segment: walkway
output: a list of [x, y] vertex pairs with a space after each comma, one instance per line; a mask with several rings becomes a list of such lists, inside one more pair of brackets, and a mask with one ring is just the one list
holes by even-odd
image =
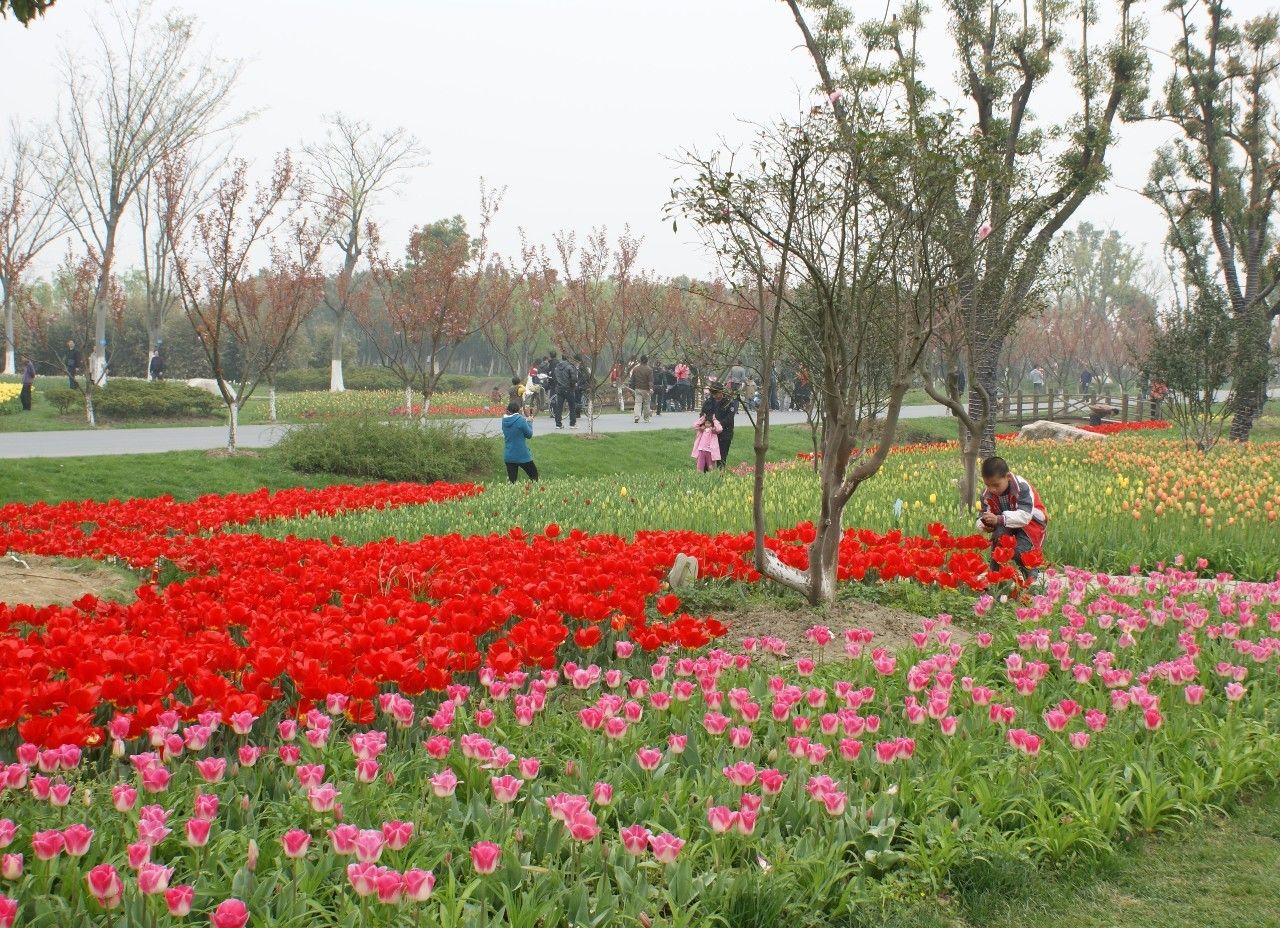
[[[226, 447], [227, 428], [211, 427], [142, 428], [10, 433], [0, 434], [0, 458], [72, 457], [151, 453], [185, 450], [208, 450]], [[613, 413], [599, 416], [594, 430], [604, 433], [637, 432], [676, 428], [689, 429], [696, 417], [694, 413], [671, 413], [653, 417], [649, 423], [634, 423], [630, 416]], [[291, 426], [285, 425], [243, 425], [239, 427], [238, 446], [246, 448], [264, 448], [275, 444]], [[499, 419], [490, 417], [460, 420], [472, 434], [499, 434]], [[946, 412], [942, 406], [904, 406], [901, 415], [904, 419], [944, 416]], [[796, 412], [774, 412], [771, 421], [779, 426], [805, 423], [804, 414]], [[544, 435], [555, 431], [550, 419], [544, 415], [534, 421], [535, 435]], [[587, 431], [586, 422], [580, 422], [576, 432], [564, 428], [564, 434], [581, 434]]]

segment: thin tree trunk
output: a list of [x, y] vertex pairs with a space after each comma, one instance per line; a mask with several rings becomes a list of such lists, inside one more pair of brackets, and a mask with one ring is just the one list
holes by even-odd
[[[969, 403], [969, 413], [975, 422], [980, 422], [982, 430], [977, 452], [984, 457], [995, 454], [995, 425], [998, 408], [994, 401], [998, 385], [998, 362], [1001, 346], [999, 341], [982, 346], [971, 360]], [[992, 402], [984, 402], [983, 389]]]
[[151, 360], [154, 356], [157, 349], [158, 335], [158, 330], [147, 324], [148, 345], [147, 358], [145, 374], [146, 381], [150, 382], [153, 378], [151, 372]]
[[1255, 421], [1261, 415], [1266, 399], [1270, 350], [1271, 322], [1260, 305], [1245, 309], [1246, 316], [1239, 322], [1237, 357], [1233, 378], [1233, 408], [1229, 436], [1232, 441], [1241, 442], [1248, 441]]
[[341, 392], [345, 391], [343, 372], [343, 366], [342, 345], [344, 332], [345, 308], [340, 312], [335, 313], [335, 326], [331, 346], [331, 373], [330, 392]]
[[229, 422], [228, 451], [234, 453], [237, 449], [239, 404], [237, 400], [233, 400], [230, 404], [229, 409], [230, 413]]
[[269, 403], [269, 419], [272, 423], [277, 421], [277, 405], [276, 400], [277, 398], [275, 384], [270, 384], [268, 389]]
[[84, 395], [86, 419], [87, 425], [91, 428], [96, 428], [96, 419], [92, 396], [93, 392], [92, 383], [86, 382], [84, 390]]
[[4, 335], [5, 339], [4, 354], [4, 366], [3, 373], [7, 376], [13, 376], [17, 375], [16, 361], [15, 322], [14, 318], [15, 312], [13, 303], [10, 299], [6, 288], [4, 303]]
[[412, 386], [408, 383], [405, 384], [405, 414], [407, 418], [412, 419], [413, 417], [412, 402], [413, 395]]

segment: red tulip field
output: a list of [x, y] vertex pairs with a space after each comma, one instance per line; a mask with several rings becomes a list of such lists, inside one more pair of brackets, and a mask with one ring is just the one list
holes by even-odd
[[[1241, 582], [1182, 561], [1119, 576], [1059, 565], [1039, 587], [1019, 596], [1008, 569], [987, 573], [983, 537], [954, 535], [937, 523], [917, 535], [848, 530], [839, 556], [842, 581], [940, 588], [966, 609], [922, 618], [907, 647], [887, 648], [871, 629], [811, 626], [800, 640], [734, 636], [724, 622], [691, 608], [663, 582], [679, 552], [698, 557], [704, 582], [754, 585], [749, 535], [646, 530], [627, 537], [545, 525], [542, 529], [355, 542], [256, 533], [274, 520], [441, 506], [490, 493], [478, 486], [385, 484], [232, 496], [2, 507], [0, 546], [13, 553], [106, 560], [138, 571], [137, 595], [124, 604], [86, 597], [68, 605], [0, 604], [0, 924], [26, 926], [273, 926], [850, 925], [905, 888], [942, 893], [973, 860], [1024, 859], [1048, 866], [1100, 858], [1134, 836], [1187, 820], [1273, 775], [1280, 762], [1280, 582]], [[802, 524], [767, 541], [786, 562], [802, 566], [813, 527]]]

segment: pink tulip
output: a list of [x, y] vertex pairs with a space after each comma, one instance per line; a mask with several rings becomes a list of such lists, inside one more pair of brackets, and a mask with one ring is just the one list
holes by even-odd
[[403, 888], [403, 878], [399, 872], [391, 869], [380, 868], [373, 879], [379, 902], [388, 905], [395, 905], [401, 901]]
[[1069, 722], [1069, 719], [1065, 712], [1059, 709], [1051, 709], [1044, 713], [1044, 719], [1046, 724], [1050, 731], [1057, 732], [1061, 732], [1065, 730]]
[[776, 795], [782, 791], [788, 776], [775, 769], [770, 768], [762, 771], [759, 774], [762, 792], [768, 795]]
[[353, 863], [348, 865], [347, 870], [348, 879], [357, 895], [361, 897], [367, 897], [373, 895], [377, 890], [377, 883], [378, 869], [375, 865], [366, 863]]
[[292, 742], [296, 739], [298, 731], [298, 724], [296, 720], [292, 719], [283, 719], [278, 724], [278, 733], [281, 740], [288, 742]]
[[238, 899], [232, 898], [222, 902], [210, 916], [211, 928], [245, 928], [249, 919], [248, 909], [244, 902]]
[[23, 743], [18, 746], [16, 753], [18, 762], [28, 767], [34, 766], [37, 762], [39, 754], [39, 746], [29, 743]]
[[1090, 740], [1090, 733], [1077, 731], [1070, 734], [1069, 739], [1072, 747], [1077, 750], [1083, 750], [1088, 747]]
[[140, 892], [145, 895], [154, 895], [163, 893], [167, 889], [174, 870], [154, 863], [146, 863], [138, 870], [138, 884]]
[[662, 751], [656, 748], [642, 748], [636, 752], [635, 758], [638, 765], [643, 771], [653, 771], [657, 769], [661, 762], [662, 758]]
[[246, 855], [245, 870], [251, 873], [256, 871], [259, 858], [259, 848], [256, 839], [251, 838], [248, 842]]
[[136, 871], [141, 868], [141, 866], [149, 861], [152, 848], [152, 845], [146, 841], [140, 841], [127, 846], [127, 859], [129, 868]]
[[120, 905], [123, 897], [124, 886], [120, 876], [115, 867], [109, 864], [101, 864], [90, 870], [86, 877], [86, 883], [90, 892], [101, 907], [108, 909], [112, 909]]
[[64, 808], [69, 804], [73, 790], [70, 785], [63, 783], [58, 783], [51, 786], [49, 798], [52, 806], [60, 808]]
[[242, 767], [253, 767], [265, 751], [262, 747], [251, 745], [242, 745], [238, 750], [238, 760]]
[[477, 873], [483, 875], [491, 874], [496, 871], [501, 857], [501, 848], [493, 842], [483, 841], [473, 845], [471, 849], [471, 855], [473, 866]]
[[450, 752], [453, 744], [452, 739], [447, 736], [441, 735], [437, 735], [428, 739], [424, 744], [429, 754], [436, 759], [444, 759]]
[[17, 881], [22, 877], [24, 866], [24, 855], [20, 853], [0, 855], [0, 878], [10, 881]]
[[758, 816], [758, 809], [754, 808], [750, 808], [744, 804], [736, 813], [735, 826], [736, 833], [746, 836], [751, 836], [754, 832]]
[[195, 767], [202, 778], [208, 783], [216, 783], [221, 781], [224, 777], [227, 765], [226, 760], [222, 758], [210, 757], [195, 762]]
[[116, 716], [107, 726], [108, 733], [112, 739], [124, 741], [129, 738], [132, 722], [132, 718], [128, 716]]
[[648, 829], [641, 825], [637, 824], [620, 829], [620, 835], [622, 844], [625, 851], [634, 856], [643, 856], [647, 849], [651, 835]]
[[65, 848], [65, 840], [61, 832], [56, 830], [48, 830], [35, 833], [32, 838], [32, 847], [36, 858], [42, 861], [48, 861], [57, 857]]
[[197, 793], [194, 802], [194, 817], [203, 819], [212, 820], [216, 818], [221, 800], [216, 795], [210, 794]]
[[671, 734], [668, 739], [668, 749], [673, 754], [679, 754], [683, 753], [687, 745], [688, 736], [679, 734]]
[[414, 823], [394, 820], [382, 824], [382, 831], [387, 847], [393, 851], [399, 851], [404, 849], [413, 837], [415, 828]]
[[1225, 688], [1225, 693], [1228, 701], [1235, 702], [1242, 700], [1246, 691], [1244, 686], [1237, 682], [1229, 682]]
[[18, 827], [11, 819], [0, 819], [0, 849], [5, 848], [12, 844], [16, 837]]
[[535, 758], [521, 758], [518, 763], [518, 769], [520, 774], [524, 779], [529, 780], [536, 778], [540, 769], [540, 761]]
[[620, 640], [615, 643], [615, 650], [617, 657], [624, 660], [631, 657], [634, 652], [634, 644], [629, 641]]
[[66, 851], [68, 855], [79, 858], [84, 856], [88, 851], [94, 836], [94, 831], [83, 824], [73, 824], [62, 831]]
[[947, 716], [939, 719], [939, 724], [940, 730], [944, 736], [953, 736], [956, 732], [958, 725], [958, 718], [954, 716]]
[[311, 834], [301, 829], [292, 829], [284, 834], [280, 839], [285, 857], [291, 859], [299, 859], [305, 856], [311, 841]]
[[30, 778], [30, 787], [33, 797], [38, 801], [48, 801], [50, 797], [50, 792], [52, 784], [51, 780], [47, 776], [41, 775], [37, 775]]
[[203, 847], [207, 845], [209, 839], [211, 822], [205, 819], [192, 818], [187, 821], [185, 827], [187, 842], [191, 847]]
[[593, 785], [593, 802], [599, 806], [609, 806], [613, 798], [613, 788], [609, 783], [598, 782]]
[[447, 769], [440, 773], [432, 776], [430, 780], [433, 794], [438, 798], [442, 798], [454, 795], [459, 780], [452, 770]]
[[507, 804], [515, 801], [523, 781], [511, 775], [491, 778], [491, 787], [495, 800], [502, 804]]
[[161, 820], [143, 819], [138, 822], [139, 837], [151, 846], [158, 845], [171, 832]]
[[386, 842], [381, 830], [366, 829], [359, 831], [354, 843], [355, 855], [360, 863], [376, 863], [379, 859]]
[[330, 784], [323, 784], [318, 787], [314, 787], [308, 790], [308, 800], [313, 812], [326, 812], [333, 811], [336, 800], [339, 794], [338, 790]]
[[843, 792], [834, 790], [826, 792], [822, 795], [822, 801], [828, 814], [834, 816], [840, 816], [845, 812], [847, 801], [847, 795]]
[[355, 825], [343, 824], [329, 830], [328, 834], [335, 853], [345, 855], [354, 855], [356, 851], [356, 840], [361, 832]]
[[1184, 689], [1184, 696], [1187, 703], [1193, 705], [1198, 705], [1202, 703], [1207, 690], [1204, 686], [1193, 684], [1189, 684]]
[[726, 767], [722, 771], [724, 775], [734, 785], [745, 788], [754, 784], [757, 778], [757, 771], [754, 765], [746, 761], [742, 761]]
[[649, 838], [649, 843], [655, 858], [659, 863], [668, 864], [674, 863], [684, 845], [685, 841], [669, 833], [663, 833], [658, 835], [654, 835]]
[[162, 766], [154, 765], [142, 771], [141, 776], [141, 783], [143, 790], [149, 793], [159, 793], [167, 789], [170, 779], [170, 772]]
[[829, 93], [828, 96], [829, 102], [834, 105], [845, 97], [846, 91], [840, 88], [836, 88]]
[[120, 784], [113, 787], [112, 792], [112, 803], [117, 812], [126, 812], [132, 810], [137, 800], [137, 790], [132, 787], [125, 784]]
[[181, 885], [168, 888], [164, 893], [166, 904], [171, 915], [181, 918], [190, 914], [194, 898], [194, 887], [190, 885]]
[[379, 765], [377, 761], [372, 759], [363, 759], [356, 762], [355, 777], [358, 783], [368, 784], [375, 782], [377, 778], [379, 770]]
[[239, 735], [248, 735], [257, 718], [250, 712], [246, 710], [231, 714], [228, 720], [233, 732]]
[[723, 806], [709, 808], [707, 815], [708, 822], [713, 832], [718, 834], [725, 833], [733, 829], [738, 814]]
[[0, 928], [13, 928], [17, 918], [18, 910], [18, 902], [0, 893]]
[[413, 902], [426, 902], [432, 894], [435, 883], [435, 878], [433, 872], [419, 869], [408, 869], [403, 875], [403, 892], [406, 899]]
[[1162, 715], [1158, 709], [1152, 708], [1144, 711], [1144, 725], [1149, 730], [1155, 730], [1161, 727], [1163, 719]]

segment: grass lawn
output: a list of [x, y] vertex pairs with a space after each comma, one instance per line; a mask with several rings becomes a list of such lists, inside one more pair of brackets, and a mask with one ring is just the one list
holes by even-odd
[[897, 928], [1136, 928], [1155, 925], [1161, 928], [1280, 928], [1280, 884], [1275, 867], [1280, 858], [1280, 789], [1273, 787], [1240, 803], [1229, 816], [1216, 816], [1181, 830], [1138, 840], [1094, 870], [1082, 873], [1040, 874], [1028, 867], [978, 880], [944, 905], [932, 903], [880, 924]]

